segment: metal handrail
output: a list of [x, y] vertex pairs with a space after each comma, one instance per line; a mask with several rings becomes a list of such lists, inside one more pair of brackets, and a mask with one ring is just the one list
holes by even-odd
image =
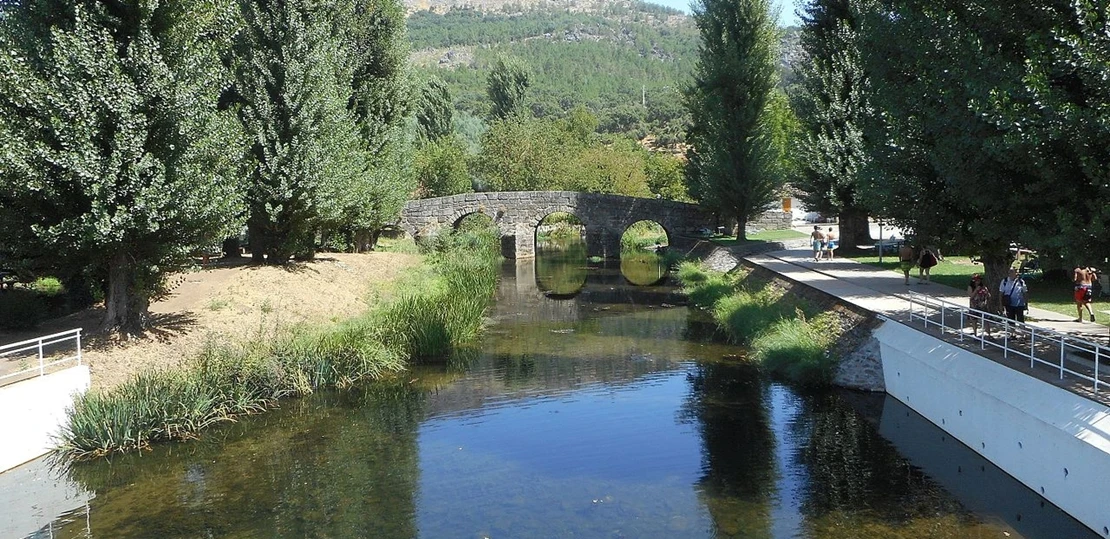
[[[37, 351], [38, 366], [0, 376], [0, 383], [7, 379], [20, 376], [37, 371], [39, 376], [44, 376], [47, 368], [66, 362], [75, 360], [78, 366], [82, 364], [81, 328], [76, 329], [0, 346], [0, 361], [7, 356], [29, 351]], [[69, 341], [75, 341], [76, 354], [66, 356], [60, 359], [46, 361], [45, 347]]]
[[[921, 319], [927, 329], [930, 324], [940, 326], [942, 334], [949, 332], [958, 333], [960, 342], [969, 337], [963, 330], [967, 327], [967, 322], [976, 321], [983, 327], [982, 333], [973, 332], [970, 338], [978, 342], [984, 351], [988, 345], [1003, 351], [1003, 356], [1007, 358], [1012, 354], [1029, 359], [1031, 370], [1038, 363], [1058, 369], [1062, 380], [1066, 374], [1091, 382], [1095, 395], [1101, 388], [1110, 390], [1110, 383], [1100, 379], [1100, 364], [1104, 358], [1110, 360], [1110, 347], [1105, 346], [1050, 329], [1012, 320], [1001, 316], [960, 305], [919, 292], [908, 292], [907, 297], [910, 303], [910, 320]], [[1093, 355], [1094, 360], [1093, 375], [1071, 369], [1066, 366], [1068, 349]], [[1060, 346], [1059, 357], [1050, 359], [1039, 357], [1036, 348], [1037, 342]], [[1028, 334], [1028, 354], [1024, 349], [1011, 347], [1011, 327], [1015, 334]], [[986, 337], [988, 323], [993, 323], [1005, 328], [1002, 334], [1002, 342], [996, 342]], [[935, 315], [939, 309], [940, 321], [931, 320], [930, 310]], [[949, 324], [958, 319], [960, 325], [955, 327]], [[921, 306], [920, 314], [914, 307]]]

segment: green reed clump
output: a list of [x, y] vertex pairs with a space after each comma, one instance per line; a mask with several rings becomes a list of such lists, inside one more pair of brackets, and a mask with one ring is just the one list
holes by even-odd
[[69, 421], [60, 434], [58, 452], [77, 456], [95, 456], [147, 447], [154, 442], [195, 438], [203, 428], [244, 415], [260, 412], [276, 405], [279, 399], [306, 395], [321, 389], [345, 389], [378, 380], [405, 369], [407, 360], [445, 357], [473, 341], [480, 333], [486, 308], [496, 284], [499, 258], [496, 233], [485, 229], [438, 241], [428, 258], [434, 272], [415, 272], [421, 283], [407, 283], [398, 299], [342, 324], [322, 329], [298, 328], [272, 338], [263, 337], [238, 345], [212, 344], [183, 368], [142, 373], [114, 389], [90, 391], [77, 398], [68, 412]]
[[739, 290], [716, 301], [711, 307], [711, 311], [718, 326], [725, 331], [733, 342], [746, 343], [784, 318], [788, 313], [784, 304], [766, 289], [754, 291]]
[[837, 365], [837, 359], [831, 351], [832, 346], [839, 334], [836, 318], [832, 313], [824, 313], [812, 321], [807, 321], [799, 311], [797, 318], [780, 320], [752, 341], [753, 356], [765, 369], [774, 374], [803, 385], [819, 386], [830, 384]]
[[410, 288], [394, 302], [376, 312], [383, 331], [383, 341], [414, 359], [444, 358], [477, 338], [483, 326], [484, 316], [497, 281], [500, 257], [499, 252], [499, 237], [495, 229], [491, 228], [464, 231], [438, 237], [431, 243], [429, 255], [435, 271], [435, 278], [417, 288]]
[[685, 262], [679, 265], [678, 278], [684, 285], [683, 291], [694, 305], [705, 308], [710, 308], [720, 300], [736, 290], [737, 284], [736, 278], [732, 275], [720, 272], [706, 270], [696, 263], [692, 262]]

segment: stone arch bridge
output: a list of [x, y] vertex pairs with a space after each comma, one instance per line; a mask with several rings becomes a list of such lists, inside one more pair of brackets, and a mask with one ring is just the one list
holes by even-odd
[[507, 258], [525, 258], [534, 256], [536, 229], [542, 220], [553, 213], [564, 212], [575, 215], [584, 225], [588, 255], [609, 258], [619, 258], [621, 236], [630, 225], [641, 220], [653, 221], [664, 227], [671, 245], [682, 248], [695, 242], [698, 228], [714, 229], [717, 223], [715, 215], [697, 205], [666, 200], [591, 193], [557, 191], [553, 192], [494, 192], [470, 193], [408, 202], [402, 211], [400, 226], [415, 239], [431, 237], [443, 230], [451, 230], [464, 217], [477, 213], [488, 215], [500, 231], [503, 256]]

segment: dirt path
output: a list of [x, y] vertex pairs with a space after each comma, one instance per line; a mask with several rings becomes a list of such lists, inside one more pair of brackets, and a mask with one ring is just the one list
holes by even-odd
[[84, 356], [91, 369], [93, 387], [112, 387], [143, 369], [175, 366], [195, 355], [211, 340], [229, 340], [233, 342], [253, 337], [271, 335], [278, 328], [299, 324], [315, 324], [339, 321], [362, 313], [391, 282], [419, 263], [419, 255], [374, 252], [362, 254], [324, 254], [314, 262], [292, 264], [286, 267], [252, 266], [245, 260], [233, 263], [216, 263], [197, 271], [172, 277], [173, 291], [149, 307], [155, 327], [144, 337], [122, 342], [107, 339], [94, 333], [104, 312], [96, 308], [47, 322], [32, 333], [0, 333], [0, 342], [11, 342], [81, 326], [87, 336]]

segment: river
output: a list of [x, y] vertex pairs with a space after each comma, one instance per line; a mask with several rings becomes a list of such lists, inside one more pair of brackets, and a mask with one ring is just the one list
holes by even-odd
[[286, 403], [278, 410], [205, 432], [201, 440], [161, 446], [148, 453], [56, 467], [54, 486], [75, 493], [76, 506], [15, 537], [339, 537], [512, 538], [516, 537], [975, 538], [1088, 538], [1096, 535], [898, 402], [886, 396], [840, 391], [801, 391], [765, 378], [743, 363], [744, 350], [719, 342], [705, 315], [687, 307], [650, 258], [629, 259], [623, 264], [587, 264], [583, 252], [574, 250], [529, 261], [506, 261], [484, 340], [465, 366], [416, 368], [401, 380], [341, 394], [324, 394]]

